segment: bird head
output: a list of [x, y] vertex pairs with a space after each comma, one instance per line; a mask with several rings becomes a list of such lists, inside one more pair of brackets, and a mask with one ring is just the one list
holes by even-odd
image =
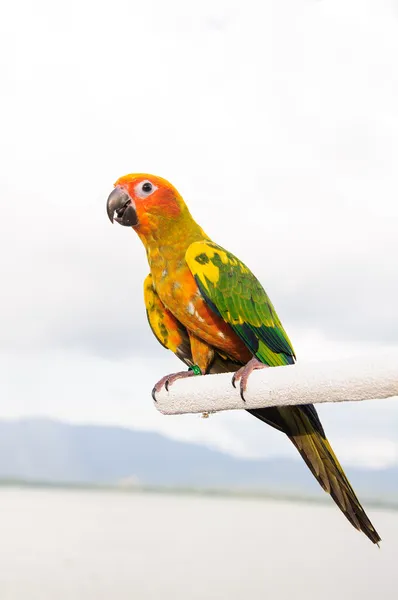
[[189, 212], [179, 192], [166, 180], [160, 177], [148, 174], [138, 173], [140, 174], [129, 174], [119, 178], [114, 185], [114, 189], [109, 196], [107, 202], [107, 213], [111, 223], [115, 221], [124, 226], [132, 227], [143, 237], [159, 235], [164, 228], [170, 227]]

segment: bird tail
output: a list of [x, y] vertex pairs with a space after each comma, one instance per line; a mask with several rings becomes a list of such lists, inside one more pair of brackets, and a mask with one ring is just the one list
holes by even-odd
[[[352, 525], [358, 530], [363, 532], [373, 543], [378, 544], [381, 539], [365, 512], [359, 501], [327, 439], [313, 406], [297, 406], [295, 407], [283, 407], [275, 409], [261, 409], [250, 411], [255, 416], [279, 429], [287, 435], [299, 452], [314, 476], [326, 492], [330, 494], [337, 505]], [[272, 410], [272, 414], [266, 414]]]

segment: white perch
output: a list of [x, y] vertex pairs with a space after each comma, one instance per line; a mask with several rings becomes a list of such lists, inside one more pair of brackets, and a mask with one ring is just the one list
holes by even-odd
[[231, 383], [232, 373], [216, 375], [195, 376], [188, 379], [178, 380], [169, 388], [169, 392], [163, 389], [157, 396], [156, 408], [164, 414], [207, 413], [227, 410], [264, 408], [264, 407], [351, 401], [358, 401], [374, 399], [382, 399], [398, 396], [398, 353], [392, 352], [381, 356], [365, 357], [326, 362], [300, 363], [291, 366], [275, 367], [253, 372], [250, 376], [247, 390], [245, 394], [246, 402], [241, 399], [239, 389], [234, 389]]

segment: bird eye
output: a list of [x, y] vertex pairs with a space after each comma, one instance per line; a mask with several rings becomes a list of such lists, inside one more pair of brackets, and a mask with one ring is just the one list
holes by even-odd
[[141, 198], [145, 198], [147, 197], [157, 190], [157, 188], [154, 184], [147, 180], [138, 184], [135, 188], [135, 192], [137, 196]]

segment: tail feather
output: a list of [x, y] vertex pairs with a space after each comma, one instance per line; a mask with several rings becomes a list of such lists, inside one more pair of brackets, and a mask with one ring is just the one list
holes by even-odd
[[381, 539], [365, 512], [347, 478], [323, 431], [314, 426], [313, 414], [307, 415], [306, 405], [299, 407], [286, 407], [274, 409], [263, 409], [248, 411], [258, 418], [272, 425], [286, 434], [297, 449], [312, 473], [325, 491], [330, 494], [332, 498], [351, 524], [358, 530], [363, 532], [373, 543], [378, 544]]
[[[314, 405], [302, 405], [304, 406], [274, 407], [248, 410], [249, 413], [263, 421], [287, 435], [297, 449], [312, 473], [322, 487], [333, 499], [350, 523], [358, 530], [363, 532], [373, 543], [378, 544], [381, 539], [365, 512], [358, 499], [328, 441]], [[217, 352], [210, 372], [215, 373], [235, 371], [241, 366]]]

